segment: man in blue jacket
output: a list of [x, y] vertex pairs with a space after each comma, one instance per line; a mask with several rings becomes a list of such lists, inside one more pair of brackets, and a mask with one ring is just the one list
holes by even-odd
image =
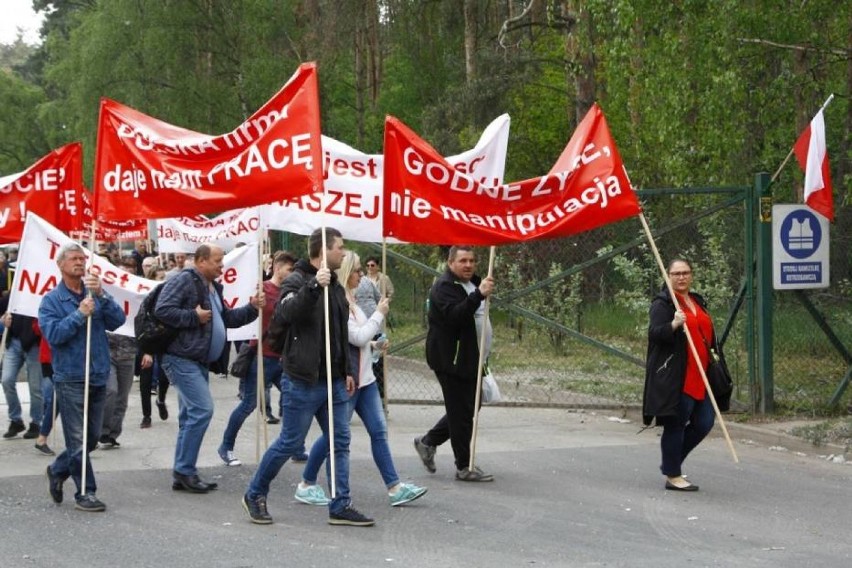
[[470, 468], [470, 445], [472, 436], [479, 357], [479, 337], [485, 333], [485, 361], [490, 350], [492, 334], [491, 324], [484, 316], [484, 300], [493, 292], [494, 282], [490, 276], [481, 279], [475, 274], [476, 260], [473, 249], [468, 246], [452, 246], [449, 251], [446, 271], [436, 280], [430, 291], [426, 348], [427, 363], [437, 376], [443, 392], [446, 413], [425, 436], [415, 438], [414, 445], [426, 468], [432, 474], [436, 470], [434, 460], [436, 447], [449, 439], [454, 453], [457, 479], [463, 481], [482, 482], [493, 481], [493, 476], [484, 472], [478, 467]]
[[70, 476], [78, 487], [75, 496], [77, 510], [92, 512], [104, 511], [106, 507], [96, 496], [97, 487], [91, 461], [86, 459], [86, 486], [81, 488], [82, 472], [84, 404], [87, 321], [91, 321], [89, 380], [86, 449], [87, 454], [95, 448], [100, 434], [110, 361], [110, 356], [106, 332], [115, 330], [125, 322], [125, 314], [117, 302], [102, 289], [99, 277], [86, 273], [86, 253], [77, 243], [69, 243], [60, 248], [57, 259], [62, 281], [43, 298], [39, 310], [39, 326], [51, 349], [56, 401], [62, 422], [66, 448], [47, 469], [50, 495], [58, 505], [63, 499], [63, 483]]
[[162, 368], [178, 392], [179, 416], [179, 428], [175, 453], [172, 489], [204, 494], [217, 488], [217, 484], [205, 482], [199, 478], [196, 463], [203, 439], [213, 414], [213, 401], [209, 387], [209, 374], [212, 363], [219, 368], [227, 368], [227, 363], [221, 364], [220, 360], [228, 360], [226, 328], [242, 327], [257, 318], [259, 305], [264, 301], [262, 293], [252, 296], [249, 303], [239, 308], [229, 309], [222, 299], [222, 285], [215, 280], [222, 274], [224, 252], [220, 247], [213, 245], [202, 245], [196, 250], [194, 267], [185, 269], [164, 284], [154, 310], [155, 316], [166, 324], [179, 329], [179, 333], [162, 357]]

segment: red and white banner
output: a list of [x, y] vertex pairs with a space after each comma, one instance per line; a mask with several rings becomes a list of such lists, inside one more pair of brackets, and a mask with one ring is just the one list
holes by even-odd
[[[367, 242], [382, 242], [382, 199], [384, 170], [384, 156], [379, 154], [367, 154], [329, 137], [322, 135], [323, 155], [324, 194], [319, 193], [280, 201], [262, 208], [262, 218], [264, 227], [307, 235], [322, 226], [331, 226], [341, 231], [347, 240]], [[509, 115], [504, 114], [493, 121], [485, 130], [474, 148], [446, 159], [455, 169], [472, 175], [483, 183], [500, 185], [503, 179], [510, 122]]]
[[[126, 220], [103, 220], [98, 222], [95, 228], [95, 239], [99, 242], [109, 242], [123, 240], [148, 240], [148, 219], [128, 219]], [[94, 210], [93, 197], [88, 190], [84, 188], [80, 192], [82, 207], [81, 223], [82, 227], [79, 231], [70, 231], [72, 238], [88, 240], [91, 236]]]
[[814, 117], [809, 125], [802, 133], [794, 146], [794, 152], [801, 168], [805, 172], [804, 193], [804, 201], [811, 208], [833, 222], [834, 218], [833, 191], [830, 173], [829, 159], [827, 151], [823, 110], [821, 109]]
[[322, 188], [320, 117], [316, 63], [304, 64], [277, 94], [245, 122], [229, 133], [214, 137], [171, 125], [109, 99], [102, 99], [99, 120], [94, 185], [96, 217], [100, 220], [125, 220], [130, 213], [136, 218], [163, 218], [210, 213], [263, 204], [318, 191]]
[[[56, 262], [56, 256], [60, 248], [72, 239], [39, 217], [29, 212], [19, 252], [17, 268], [10, 293], [9, 312], [36, 317], [42, 297], [56, 286], [62, 278]], [[115, 332], [122, 335], [133, 336], [133, 320], [144, 297], [160, 282], [142, 278], [118, 268], [102, 257], [95, 255], [92, 261], [92, 272], [100, 276], [104, 288], [123, 308], [128, 320]], [[258, 277], [256, 244], [235, 250], [225, 257], [223, 273], [220, 280], [224, 288], [223, 294], [225, 303], [230, 307], [244, 305], [257, 289]], [[245, 257], [254, 260], [250, 264], [246, 262]], [[91, 257], [91, 252], [86, 250], [87, 257]]]
[[545, 176], [524, 181], [498, 185], [481, 183], [476, 178], [455, 169], [428, 144], [393, 116], [386, 119], [385, 146], [384, 235], [404, 241], [431, 244], [448, 244], [493, 245], [537, 239], [562, 237], [583, 232], [639, 214], [641, 209], [600, 108], [595, 104], [580, 124], [551, 172]]
[[78, 200], [78, 193], [82, 188], [82, 144], [75, 142], [54, 150], [24, 171], [0, 178], [0, 243], [13, 243], [21, 240], [28, 211], [32, 211], [64, 230], [69, 231], [78, 228], [80, 204]]
[[239, 243], [259, 243], [260, 216], [257, 208], [246, 208], [223, 213], [213, 218], [203, 216], [185, 217], [162, 219], [157, 221], [157, 232], [158, 252], [163, 253], [193, 253], [201, 244], [215, 244], [227, 251], [232, 250]]

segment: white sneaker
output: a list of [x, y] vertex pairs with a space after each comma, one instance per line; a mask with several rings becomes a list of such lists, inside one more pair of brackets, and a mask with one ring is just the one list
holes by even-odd
[[242, 465], [242, 462], [236, 458], [233, 451], [219, 451], [219, 456], [227, 466], [238, 466]]

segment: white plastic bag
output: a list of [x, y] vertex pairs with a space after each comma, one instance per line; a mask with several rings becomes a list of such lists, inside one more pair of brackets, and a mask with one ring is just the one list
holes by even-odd
[[490, 371], [482, 376], [482, 404], [488, 404], [500, 402], [502, 399], [498, 384], [492, 373]]

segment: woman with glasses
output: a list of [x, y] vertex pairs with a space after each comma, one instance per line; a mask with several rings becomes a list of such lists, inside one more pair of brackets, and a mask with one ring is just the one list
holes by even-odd
[[365, 264], [366, 268], [366, 277], [378, 290], [381, 296], [391, 299], [394, 294], [394, 287], [390, 278], [385, 274], [380, 271], [378, 258], [374, 256], [370, 256], [366, 260]]
[[703, 297], [691, 291], [693, 273], [691, 264], [686, 259], [676, 258], [668, 266], [668, 276], [681, 309], [676, 309], [668, 289], [665, 285], [651, 302], [643, 409], [643, 419], [646, 427], [654, 421], [663, 427], [661, 439], [662, 460], [661, 471], [666, 478], [665, 489], [679, 491], [696, 491], [700, 488], [685, 479], [680, 468], [688, 455], [709, 433], [714, 423], [714, 412], [694, 357], [690, 352], [684, 328], [688, 328], [704, 370], [708, 365], [711, 348], [717, 349], [712, 322]]

